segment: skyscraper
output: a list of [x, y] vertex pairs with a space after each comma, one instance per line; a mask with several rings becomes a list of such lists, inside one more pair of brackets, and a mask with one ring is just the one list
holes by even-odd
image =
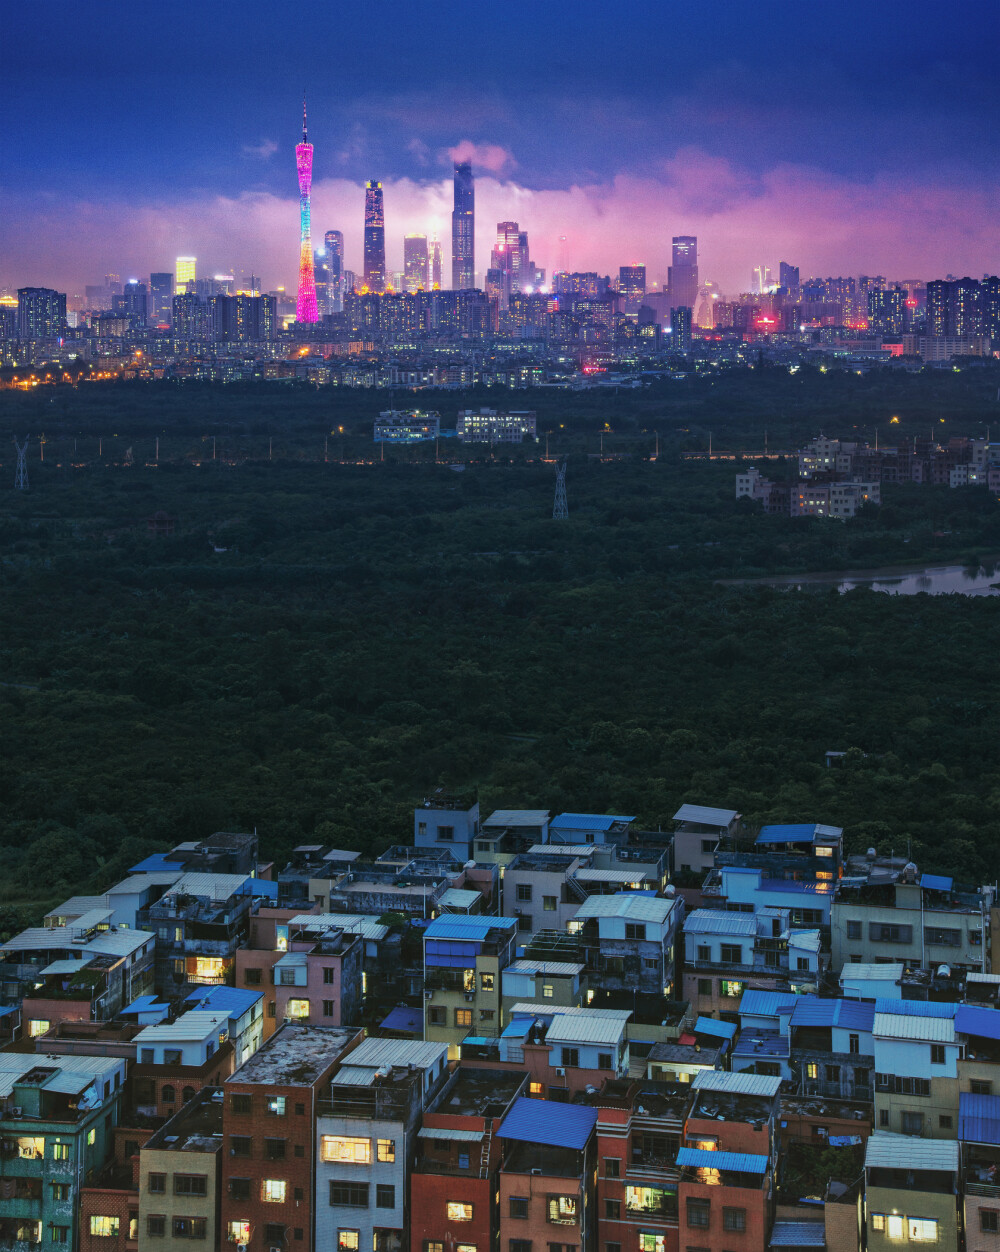
[[[529, 284], [534, 272], [530, 264], [527, 232], [520, 232], [518, 222], [508, 221], [497, 223], [497, 241], [491, 253], [490, 268], [503, 276], [499, 285], [502, 290], [502, 303], [506, 304], [511, 295], [523, 291]], [[497, 281], [494, 277], [493, 284], [497, 287]]]
[[66, 333], [66, 294], [44, 288], [20, 288], [17, 293], [17, 314], [18, 338], [22, 340], [33, 340], [55, 338]]
[[413, 293], [419, 290], [429, 290], [428, 253], [428, 245], [427, 236], [422, 234], [409, 234], [404, 237], [404, 287], [407, 292]]
[[131, 319], [136, 327], [145, 326], [148, 315], [148, 295], [146, 285], [135, 279], [131, 279], [124, 285], [123, 294], [114, 296], [113, 309]]
[[327, 298], [327, 311], [331, 313], [342, 311], [344, 290], [344, 234], [338, 230], [326, 230], [324, 237], [328, 275]]
[[670, 314], [671, 322], [671, 347], [673, 351], [682, 354], [690, 354], [692, 343], [692, 307], [673, 307]]
[[175, 294], [183, 294], [187, 292], [189, 283], [193, 284], [196, 278], [196, 257], [177, 257], [175, 264]]
[[441, 245], [435, 234], [431, 240], [429, 247], [430, 251], [430, 281], [432, 290], [441, 290], [442, 268]]
[[474, 180], [471, 163], [467, 162], [459, 163], [454, 163], [454, 205], [452, 217], [452, 287], [457, 290], [474, 288], [475, 282], [474, 249], [475, 203]]
[[382, 183], [370, 181], [366, 183], [365, 221], [364, 230], [364, 285], [370, 293], [384, 293], [386, 282], [386, 271], [384, 212]]
[[316, 296], [314, 262], [311, 240], [311, 187], [313, 156], [313, 146], [307, 140], [306, 104], [303, 100], [303, 125], [302, 142], [296, 146], [296, 163], [300, 195], [300, 255], [296, 311], [296, 320], [300, 323], [315, 323], [319, 321]]
[[150, 313], [151, 319], [155, 325], [169, 325], [171, 313], [171, 305], [173, 290], [173, 275], [168, 272], [157, 272], [150, 275], [149, 293], [150, 297]]
[[694, 308], [697, 301], [698, 287], [697, 238], [689, 236], [679, 236], [672, 239], [672, 263], [668, 271], [668, 287], [671, 306]]
[[628, 266], [621, 266], [619, 270], [619, 281], [618, 288], [620, 299], [620, 308], [622, 312], [631, 315], [637, 315], [646, 290], [646, 267], [642, 263]]
[[779, 287], [794, 301], [798, 301], [800, 294], [800, 274], [799, 267], [782, 261], [779, 265]]

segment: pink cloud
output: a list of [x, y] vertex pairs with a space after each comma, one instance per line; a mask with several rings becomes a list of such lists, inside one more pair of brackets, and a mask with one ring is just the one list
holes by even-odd
[[502, 173], [506, 168], [516, 166], [517, 162], [509, 151], [501, 146], [493, 144], [478, 144], [466, 139], [448, 150], [444, 155], [453, 162], [470, 162], [479, 169], [483, 169], [496, 173]]

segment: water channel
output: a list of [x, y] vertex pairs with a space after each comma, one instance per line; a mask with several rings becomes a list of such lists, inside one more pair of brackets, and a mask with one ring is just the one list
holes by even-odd
[[812, 589], [819, 590], [835, 587], [841, 592], [861, 587], [896, 595], [928, 594], [993, 595], [1000, 593], [1000, 557], [984, 565], [938, 564], [918, 568], [899, 566], [857, 571], [834, 571], [733, 580], [723, 580], [725, 585], [734, 586], [766, 585], [779, 588]]

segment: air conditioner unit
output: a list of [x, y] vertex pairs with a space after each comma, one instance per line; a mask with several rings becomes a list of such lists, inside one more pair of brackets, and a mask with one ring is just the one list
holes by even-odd
[[23, 1116], [23, 1106], [13, 1106], [10, 1111], [12, 1117], [19, 1118]]
[[473, 1001], [475, 998], [475, 992], [468, 991], [464, 993], [464, 997], [466, 1001]]
[[269, 1247], [269, 1252], [285, 1252], [280, 1245], [279, 1245]]
[[566, 1073], [565, 1068], [560, 1067], [555, 1070], [556, 1075], [560, 1077], [565, 1077]]
[[431, 999], [434, 993], [432, 989], [424, 989], [424, 995], [425, 999]]

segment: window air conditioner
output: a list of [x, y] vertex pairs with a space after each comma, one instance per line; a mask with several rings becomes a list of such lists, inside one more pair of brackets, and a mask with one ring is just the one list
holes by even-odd
[[560, 1067], [555, 1070], [556, 1075], [560, 1077], [565, 1077], [566, 1071], [564, 1067]]

